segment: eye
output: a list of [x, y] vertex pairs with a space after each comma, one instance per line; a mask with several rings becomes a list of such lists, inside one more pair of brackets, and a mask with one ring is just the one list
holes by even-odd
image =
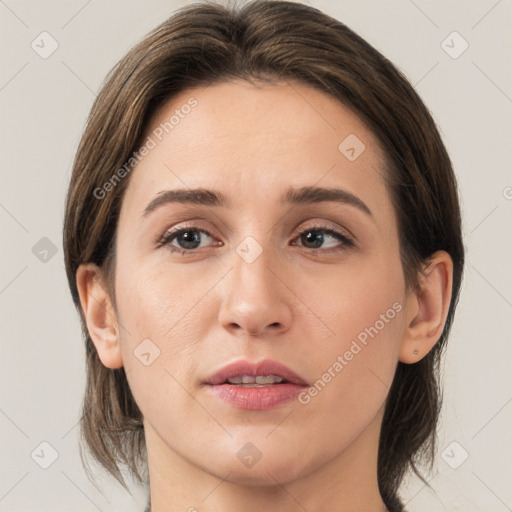
[[[300, 240], [300, 244], [295, 244], [314, 251], [321, 249], [319, 252], [329, 252], [343, 250], [355, 244], [349, 236], [341, 232], [326, 226], [314, 226], [310, 228], [302, 231], [296, 239]], [[194, 252], [201, 247], [202, 242], [208, 242], [208, 239], [213, 240], [207, 231], [200, 229], [198, 226], [193, 225], [182, 227], [165, 233], [161, 238], [156, 241], [157, 247], [168, 246], [171, 252], [178, 252], [182, 254], [189, 254]], [[327, 247], [320, 247], [329, 239], [335, 241]]]
[[[172, 252], [179, 252], [185, 254], [193, 252], [200, 247], [202, 235], [206, 235], [206, 238], [213, 239], [207, 232], [196, 226], [189, 226], [187, 227], [183, 227], [166, 233], [157, 243], [158, 248], [164, 245], [170, 246], [169, 247]], [[172, 243], [176, 241], [177, 245]]]
[[319, 249], [322, 244], [328, 239], [330, 239], [338, 242], [338, 247], [336, 247], [336, 243], [332, 243], [327, 247], [321, 247], [326, 252], [336, 251], [339, 250], [343, 250], [354, 245], [354, 242], [348, 237], [350, 236], [326, 226], [314, 226], [301, 232], [297, 238], [302, 243], [298, 244], [308, 249]]

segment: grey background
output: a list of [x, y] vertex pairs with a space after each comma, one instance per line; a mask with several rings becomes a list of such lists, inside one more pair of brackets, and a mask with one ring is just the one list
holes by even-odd
[[[31, 1], [0, 0], [0, 67], [1, 151], [0, 225], [2, 242], [0, 276], [1, 359], [0, 388], [0, 511], [140, 511], [144, 507], [145, 493], [134, 488], [132, 496], [111, 480], [98, 474], [104, 495], [87, 479], [80, 462], [76, 428], [84, 383], [83, 347], [78, 317], [72, 303], [64, 273], [61, 234], [64, 198], [74, 155], [90, 106], [107, 72], [132, 45], [186, 1]], [[468, 259], [462, 296], [443, 371], [445, 396], [436, 469], [428, 488], [416, 478], [409, 478], [403, 490], [409, 512], [458, 511], [505, 512], [512, 509], [510, 426], [512, 422], [511, 327], [512, 289], [510, 219], [512, 204], [511, 152], [512, 72], [511, 0], [446, 1], [406, 0], [371, 2], [312, 0], [306, 2], [345, 22], [393, 61], [409, 78], [435, 116], [453, 161], [460, 184]], [[30, 45], [45, 30], [59, 43], [56, 51], [44, 60]], [[455, 59], [464, 42], [449, 34], [456, 30], [470, 46]], [[46, 470], [40, 466], [51, 462], [52, 448], [59, 456]]]

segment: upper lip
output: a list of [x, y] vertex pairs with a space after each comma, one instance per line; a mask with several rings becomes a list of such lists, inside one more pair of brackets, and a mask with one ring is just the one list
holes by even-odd
[[240, 360], [224, 366], [219, 370], [209, 376], [205, 381], [206, 384], [215, 385], [222, 384], [231, 378], [245, 375], [250, 376], [265, 376], [274, 375], [282, 378], [286, 381], [293, 384], [304, 386], [308, 385], [306, 381], [288, 367], [274, 360], [267, 359], [257, 362], [251, 362], [247, 360]]

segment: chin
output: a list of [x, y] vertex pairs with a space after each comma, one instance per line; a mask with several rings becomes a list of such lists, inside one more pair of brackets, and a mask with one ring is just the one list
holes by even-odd
[[225, 459], [220, 464], [221, 456], [211, 458], [212, 462], [205, 469], [219, 477], [233, 483], [250, 487], [273, 487], [279, 483], [283, 484], [297, 479], [306, 474], [313, 469], [313, 461], [306, 462], [304, 452], [299, 456], [296, 449], [289, 453], [281, 453], [276, 449], [269, 447], [262, 449], [259, 456], [252, 444], [248, 443], [244, 448], [238, 450], [234, 458]]
[[296, 468], [291, 469], [290, 465], [286, 465], [275, 463], [270, 463], [265, 465], [260, 461], [257, 465], [252, 468], [241, 468], [238, 466], [233, 467], [230, 476], [225, 480], [241, 485], [249, 487], [273, 487], [279, 484], [283, 484], [294, 480], [300, 476], [300, 472]]

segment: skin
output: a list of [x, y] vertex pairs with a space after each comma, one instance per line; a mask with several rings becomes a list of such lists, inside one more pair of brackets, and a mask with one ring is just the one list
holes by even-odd
[[[396, 215], [384, 182], [384, 152], [363, 122], [336, 100], [304, 84], [283, 82], [258, 86], [236, 81], [183, 92], [159, 108], [148, 127], [147, 136], [193, 95], [199, 104], [133, 169], [123, 202], [118, 227], [114, 307], [95, 264], [81, 264], [76, 278], [89, 331], [103, 364], [111, 369], [124, 366], [135, 399], [143, 414], [151, 485], [152, 511], [262, 511], [386, 511], [377, 486], [377, 450], [384, 405], [398, 360], [412, 364], [426, 355], [440, 337], [448, 311], [452, 282], [452, 261], [445, 251], [435, 253], [417, 291], [408, 291], [401, 266]], [[206, 391], [203, 381], [212, 372], [235, 360], [272, 358], [285, 364], [313, 384], [349, 349], [354, 339], [398, 302], [402, 309], [307, 405], [295, 400], [268, 411], [237, 410]], [[340, 187], [358, 197], [373, 212], [371, 216], [352, 205], [332, 202], [281, 206], [277, 198], [290, 186]], [[161, 190], [198, 187], [220, 190], [234, 203], [232, 208], [167, 203], [143, 218], [145, 208]], [[184, 256], [154, 242], [170, 229], [192, 224], [209, 234], [196, 233], [201, 242], [195, 253]], [[351, 235], [354, 243], [351, 247], [326, 234], [318, 249], [298, 235], [320, 224]], [[356, 134], [367, 149], [352, 162], [337, 147], [350, 134]], [[161, 354], [147, 367], [132, 352], [146, 338], [159, 348]], [[256, 240], [263, 252], [249, 264], [235, 250], [248, 235]], [[262, 457], [253, 467], [245, 467], [236, 454], [248, 441], [257, 447]], [[174, 247], [184, 246], [183, 238], [172, 241]]]

